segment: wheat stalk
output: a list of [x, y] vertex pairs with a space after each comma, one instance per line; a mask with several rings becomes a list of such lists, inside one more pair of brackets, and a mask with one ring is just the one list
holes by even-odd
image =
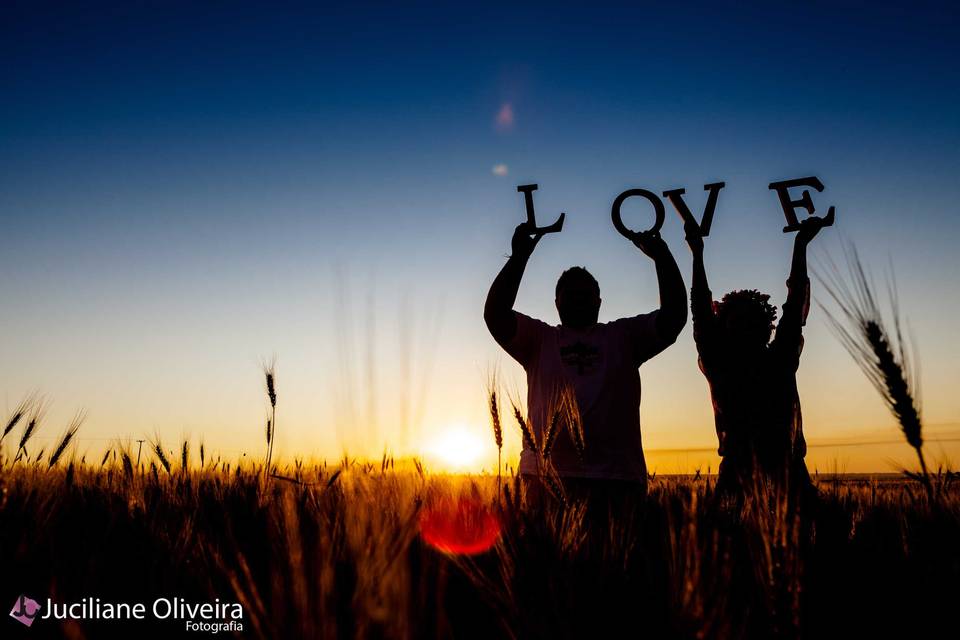
[[893, 331], [889, 330], [877, 301], [872, 280], [864, 268], [855, 246], [849, 245], [844, 250], [850, 281], [840, 274], [839, 270], [831, 261], [825, 275], [815, 274], [840, 310], [839, 316], [821, 304], [831, 329], [883, 399], [888, 408], [897, 420], [907, 442], [916, 452], [922, 472], [921, 481], [932, 501], [933, 490], [922, 448], [922, 419], [918, 401], [919, 389], [919, 373], [911, 353], [903, 337], [898, 297], [892, 271], [888, 285]]
[[14, 459], [14, 463], [21, 459], [26, 453], [26, 446], [38, 428], [41, 421], [45, 413], [45, 408], [42, 402], [35, 405], [30, 419], [21, 435], [17, 449], [17, 453]]
[[38, 416], [34, 416], [28, 423], [21, 436], [18, 447], [18, 451], [24, 449], [32, 436], [34, 434], [38, 424], [39, 418]]
[[13, 414], [6, 425], [0, 437], [0, 443], [12, 431], [22, 418], [25, 412], [22, 404]]
[[562, 391], [561, 400], [561, 405], [564, 410], [564, 418], [566, 422], [576, 451], [579, 458], [582, 462], [586, 446], [582, 420], [579, 410], [579, 406], [573, 389], [569, 387], [565, 387]]
[[490, 393], [490, 411], [495, 443], [499, 451], [502, 450], [503, 444], [503, 436], [502, 427], [498, 404], [497, 393], [495, 390]]
[[[151, 446], [158, 460], [168, 474], [170, 473], [171, 468], [171, 464], [162, 446], [160, 438], [158, 434], [155, 441], [151, 441]], [[156, 467], [151, 463], [152, 469]], [[156, 471], [154, 471], [154, 472], [156, 476]]]
[[539, 453], [539, 449], [536, 442], [535, 436], [529, 423], [515, 403], [511, 400], [512, 409], [516, 420], [521, 431], [522, 437], [525, 444], [528, 448], [532, 449], [535, 453]]
[[[58, 462], [78, 431], [85, 418], [85, 412], [82, 411], [77, 413], [68, 426], [58, 445], [48, 460], [48, 467], [52, 467]], [[105, 455], [104, 461], [107, 459]]]
[[125, 449], [121, 451], [121, 458], [125, 476], [131, 480], [134, 474], [133, 462], [129, 453]]
[[559, 424], [564, 410], [562, 402], [557, 404], [553, 411], [544, 434], [541, 453], [544, 458], [549, 458], [554, 443], [559, 431]]
[[271, 408], [271, 416], [267, 423], [267, 441], [268, 447], [264, 470], [264, 478], [268, 476], [272, 461], [273, 446], [275, 439], [276, 420], [275, 422], [277, 397], [275, 383], [275, 360], [269, 364], [264, 365], [264, 372], [265, 376], [267, 393]]
[[496, 371], [488, 377], [489, 408], [494, 439], [498, 452], [497, 478], [498, 498], [500, 494], [502, 461], [503, 431], [497, 395], [497, 380]]
[[0, 444], [6, 437], [16, 426], [27, 413], [29, 413], [35, 402], [35, 394], [31, 394], [23, 399], [14, 411], [0, 434]]
[[547, 488], [548, 492], [564, 506], [568, 506], [568, 500], [564, 489], [562, 480], [552, 463], [551, 464], [548, 460], [545, 469], [539, 476], [544, 483], [545, 488]]

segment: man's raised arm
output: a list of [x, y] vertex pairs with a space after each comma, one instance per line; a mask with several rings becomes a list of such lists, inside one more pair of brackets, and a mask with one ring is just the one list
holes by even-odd
[[489, 331], [497, 342], [502, 345], [509, 343], [516, 331], [516, 319], [513, 312], [513, 307], [527, 262], [535, 247], [543, 234], [530, 235], [531, 224], [525, 222], [517, 226], [512, 239], [512, 254], [493, 282], [489, 290], [484, 309], [484, 319]]
[[656, 319], [657, 334], [665, 341], [673, 343], [687, 322], [687, 305], [686, 288], [677, 264], [668, 247], [657, 232], [640, 232], [635, 234], [633, 241], [638, 248], [655, 262], [660, 298], [660, 306]]

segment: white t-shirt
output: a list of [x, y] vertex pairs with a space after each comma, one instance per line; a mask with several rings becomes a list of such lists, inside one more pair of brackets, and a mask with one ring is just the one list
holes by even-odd
[[[561, 476], [584, 477], [646, 481], [646, 469], [641, 440], [639, 411], [641, 391], [639, 366], [671, 344], [673, 340], [664, 340], [656, 330], [657, 311], [594, 325], [586, 330], [576, 330], [559, 325], [553, 326], [515, 311], [516, 333], [503, 348], [524, 367], [527, 375], [529, 417], [538, 443], [542, 443], [544, 431], [552, 415], [560, 389], [569, 384], [574, 390], [582, 421], [585, 444], [582, 463], [566, 427], [560, 428], [549, 458]], [[519, 466], [519, 473], [537, 474], [536, 454], [524, 443]]]

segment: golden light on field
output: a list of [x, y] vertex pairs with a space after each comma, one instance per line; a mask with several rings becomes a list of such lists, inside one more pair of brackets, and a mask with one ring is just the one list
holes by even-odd
[[456, 472], [477, 472], [488, 459], [490, 444], [483, 440], [477, 432], [461, 425], [454, 425], [437, 434], [426, 443], [423, 449], [423, 457], [429, 466], [438, 470]]

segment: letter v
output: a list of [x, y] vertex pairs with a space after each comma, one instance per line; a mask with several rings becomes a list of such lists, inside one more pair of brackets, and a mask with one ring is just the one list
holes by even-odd
[[682, 188], [670, 190], [663, 192], [663, 196], [671, 202], [685, 224], [689, 223], [699, 228], [701, 236], [708, 236], [717, 202], [719, 192], [725, 185], [725, 181], [704, 185], [704, 190], [709, 192], [707, 202], [705, 206], [701, 222], [699, 224], [684, 201], [682, 196], [686, 190]]

